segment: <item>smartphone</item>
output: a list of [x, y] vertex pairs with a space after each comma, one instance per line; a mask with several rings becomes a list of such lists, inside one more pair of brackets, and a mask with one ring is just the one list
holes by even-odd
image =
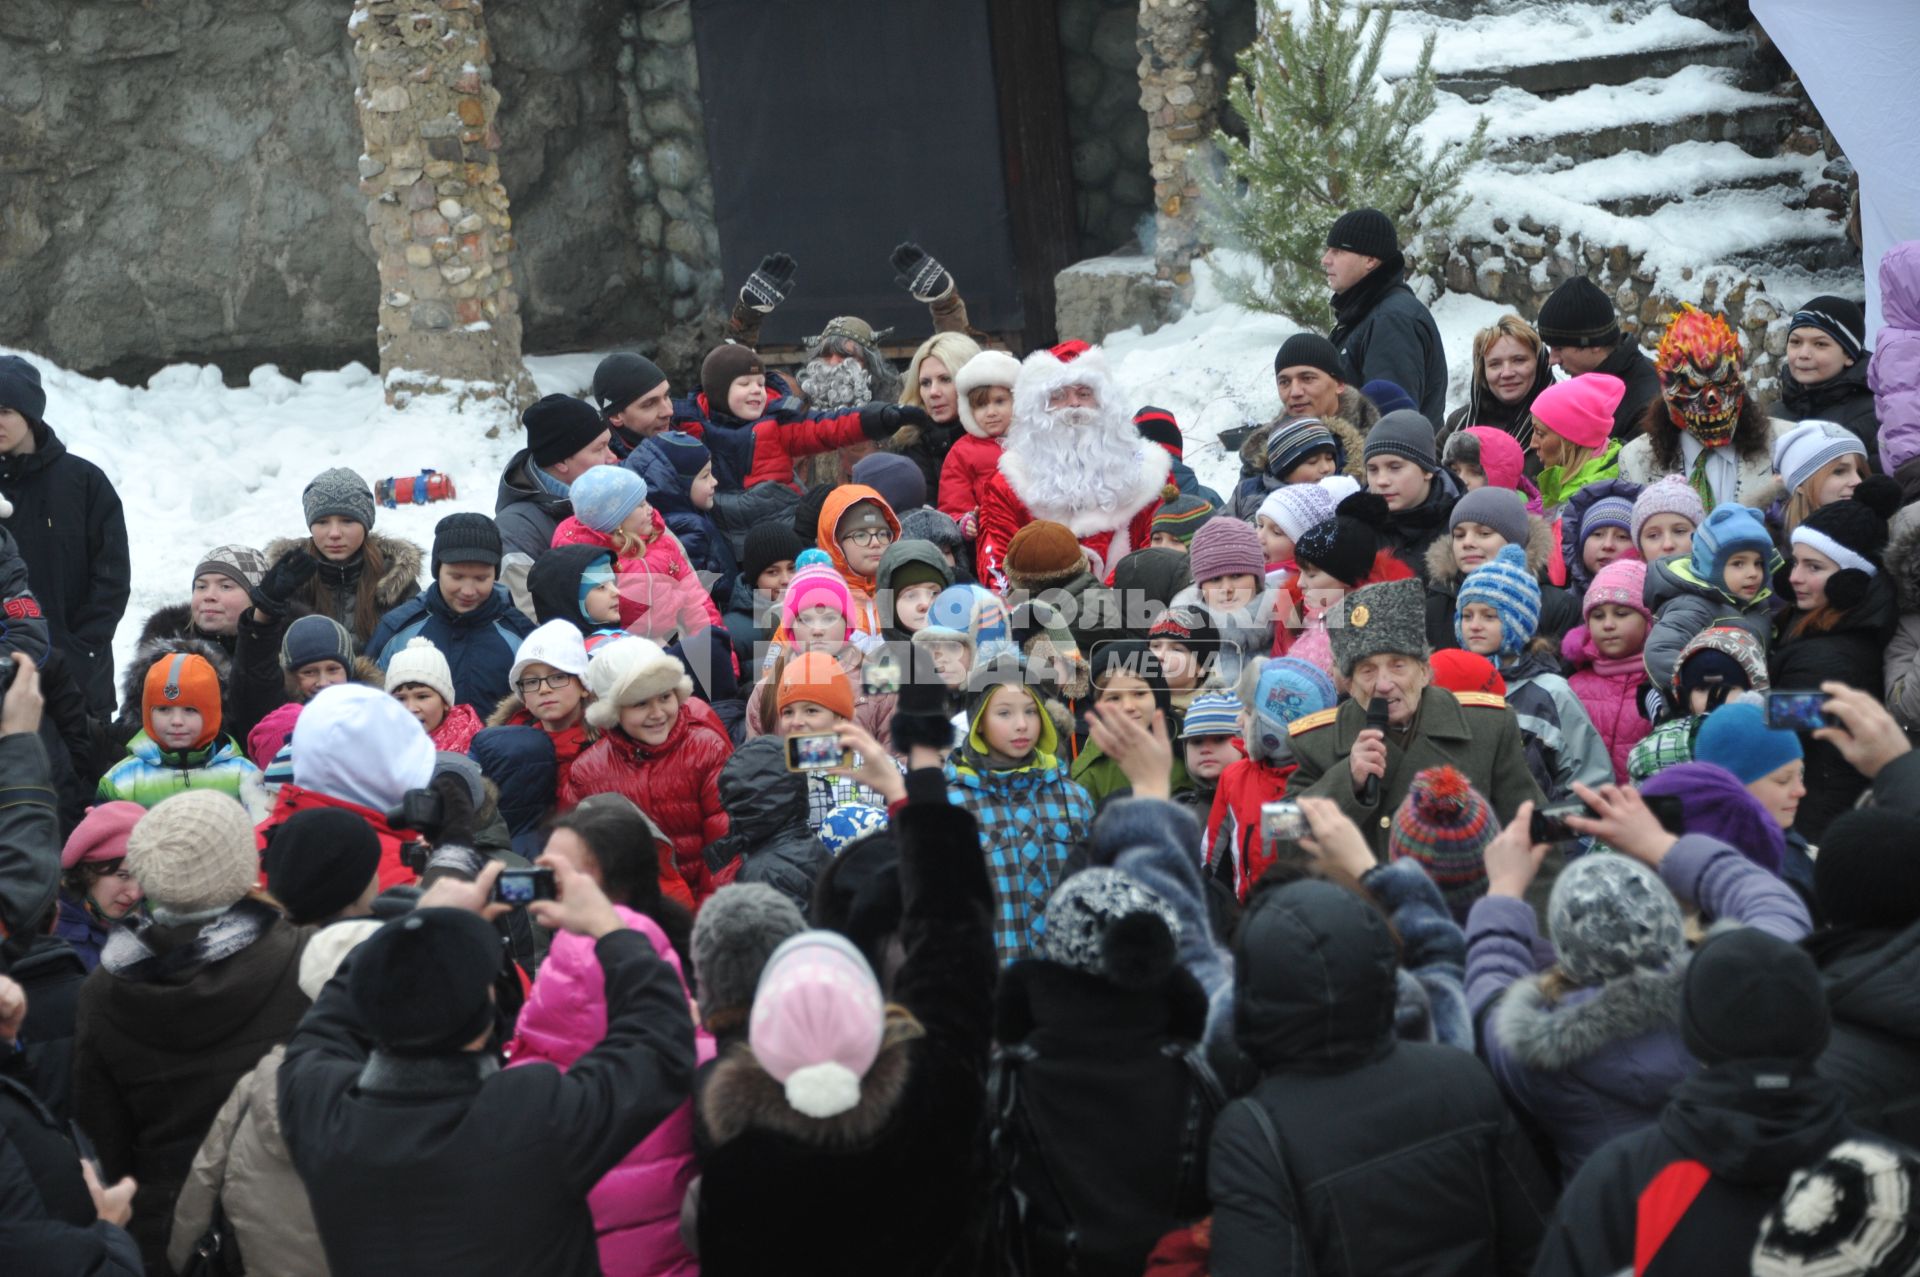
[[1295, 842], [1309, 835], [1309, 825], [1298, 803], [1290, 799], [1261, 803], [1261, 834], [1264, 845], [1270, 850], [1282, 842]]
[[842, 749], [837, 733], [830, 732], [790, 736], [786, 740], [786, 764], [789, 771], [803, 772], [818, 771], [853, 765], [852, 751]]
[[[1566, 825], [1566, 816], [1590, 818], [1596, 814], [1584, 803], [1577, 800], [1535, 808], [1530, 822], [1529, 837], [1534, 843], [1552, 843], [1583, 837]], [[1643, 795], [1642, 799], [1664, 829], [1678, 836], [1685, 832], [1682, 800], [1676, 795]]]
[[1768, 728], [1781, 730], [1810, 731], [1829, 726], [1821, 710], [1827, 698], [1825, 693], [1818, 691], [1769, 691], [1766, 695], [1765, 721]]
[[537, 900], [554, 900], [557, 896], [554, 873], [550, 868], [539, 867], [524, 869], [509, 868], [503, 871], [495, 881], [491, 897], [492, 901], [522, 907]]

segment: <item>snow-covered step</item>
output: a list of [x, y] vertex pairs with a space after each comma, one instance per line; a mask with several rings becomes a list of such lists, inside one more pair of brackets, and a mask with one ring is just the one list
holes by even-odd
[[1752, 40], [1676, 12], [1670, 4], [1584, 4], [1563, 2], [1531, 5], [1502, 12], [1487, 7], [1470, 15], [1428, 12], [1396, 13], [1382, 57], [1381, 72], [1391, 80], [1412, 72], [1424, 40], [1430, 34], [1436, 39], [1432, 64], [1439, 88], [1472, 102], [1484, 102], [1505, 86], [1544, 96], [1569, 93], [1597, 85], [1618, 85], [1649, 77], [1663, 77], [1693, 66], [1740, 68], [1751, 58]]
[[1549, 99], [1518, 88], [1503, 87], [1478, 104], [1452, 94], [1443, 95], [1419, 132], [1432, 143], [1444, 145], [1467, 137], [1482, 114], [1488, 118], [1489, 158], [1499, 163], [1544, 165], [1567, 161], [1580, 162], [1635, 151], [1662, 151], [1685, 141], [1724, 141], [1757, 151], [1769, 148], [1785, 134], [1794, 108], [1785, 98], [1740, 87], [1734, 68], [1690, 66], [1669, 76], [1640, 78], [1623, 85], [1598, 85]]
[[1532, 169], [1527, 176], [1542, 190], [1623, 216], [1641, 216], [1685, 198], [1716, 190], [1768, 190], [1789, 207], [1803, 207], [1807, 190], [1823, 180], [1824, 156], [1787, 153], [1756, 156], [1729, 142], [1682, 142], [1655, 153], [1628, 151], [1544, 172]]

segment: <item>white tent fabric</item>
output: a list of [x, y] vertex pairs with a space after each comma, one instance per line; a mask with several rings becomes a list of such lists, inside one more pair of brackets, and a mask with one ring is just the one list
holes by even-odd
[[1881, 324], [1878, 262], [1892, 244], [1920, 237], [1920, 128], [1914, 127], [1920, 96], [1915, 68], [1920, 66], [1920, 2], [1896, 0], [1751, 0], [1751, 11], [1800, 78], [1813, 103], [1859, 174], [1868, 345]]

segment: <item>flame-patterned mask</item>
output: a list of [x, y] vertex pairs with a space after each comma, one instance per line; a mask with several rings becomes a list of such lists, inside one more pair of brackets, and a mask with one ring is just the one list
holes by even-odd
[[1710, 314], [1683, 302], [1681, 311], [1672, 317], [1657, 349], [1655, 365], [1672, 422], [1707, 447], [1721, 447], [1731, 440], [1745, 403], [1739, 341], [1722, 314]]

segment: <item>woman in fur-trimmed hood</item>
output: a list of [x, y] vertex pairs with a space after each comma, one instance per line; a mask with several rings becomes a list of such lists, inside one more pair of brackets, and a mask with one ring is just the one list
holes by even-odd
[[[1636, 799], [1633, 826], [1621, 817], [1605, 836], [1623, 852], [1595, 851], [1578, 858], [1554, 881], [1546, 909], [1550, 946], [1538, 934], [1535, 910], [1525, 899], [1533, 872], [1514, 878], [1495, 869], [1516, 859], [1507, 847], [1488, 846], [1489, 894], [1473, 904], [1467, 926], [1467, 998], [1475, 1023], [1481, 1024], [1481, 1053], [1511, 1104], [1528, 1114], [1555, 1146], [1564, 1183], [1602, 1143], [1655, 1122], [1672, 1088], [1696, 1069], [1679, 1032], [1680, 987], [1687, 955], [1681, 901], [1716, 919], [1761, 929], [1794, 943], [1812, 930], [1808, 912], [1791, 888], [1728, 844], [1700, 833], [1674, 839]], [[1517, 817], [1499, 837], [1526, 864], [1527, 821]], [[1602, 816], [1621, 809], [1610, 801]]]
[[[334, 468], [315, 476], [303, 493], [303, 509], [310, 533], [306, 538], [278, 538], [266, 546], [267, 569], [261, 584], [273, 583], [277, 598], [335, 618], [353, 634], [357, 645], [364, 648], [386, 613], [419, 593], [423, 556], [419, 547], [407, 541], [373, 533], [377, 505], [367, 482], [351, 469]], [[297, 553], [309, 560], [287, 562]]]

